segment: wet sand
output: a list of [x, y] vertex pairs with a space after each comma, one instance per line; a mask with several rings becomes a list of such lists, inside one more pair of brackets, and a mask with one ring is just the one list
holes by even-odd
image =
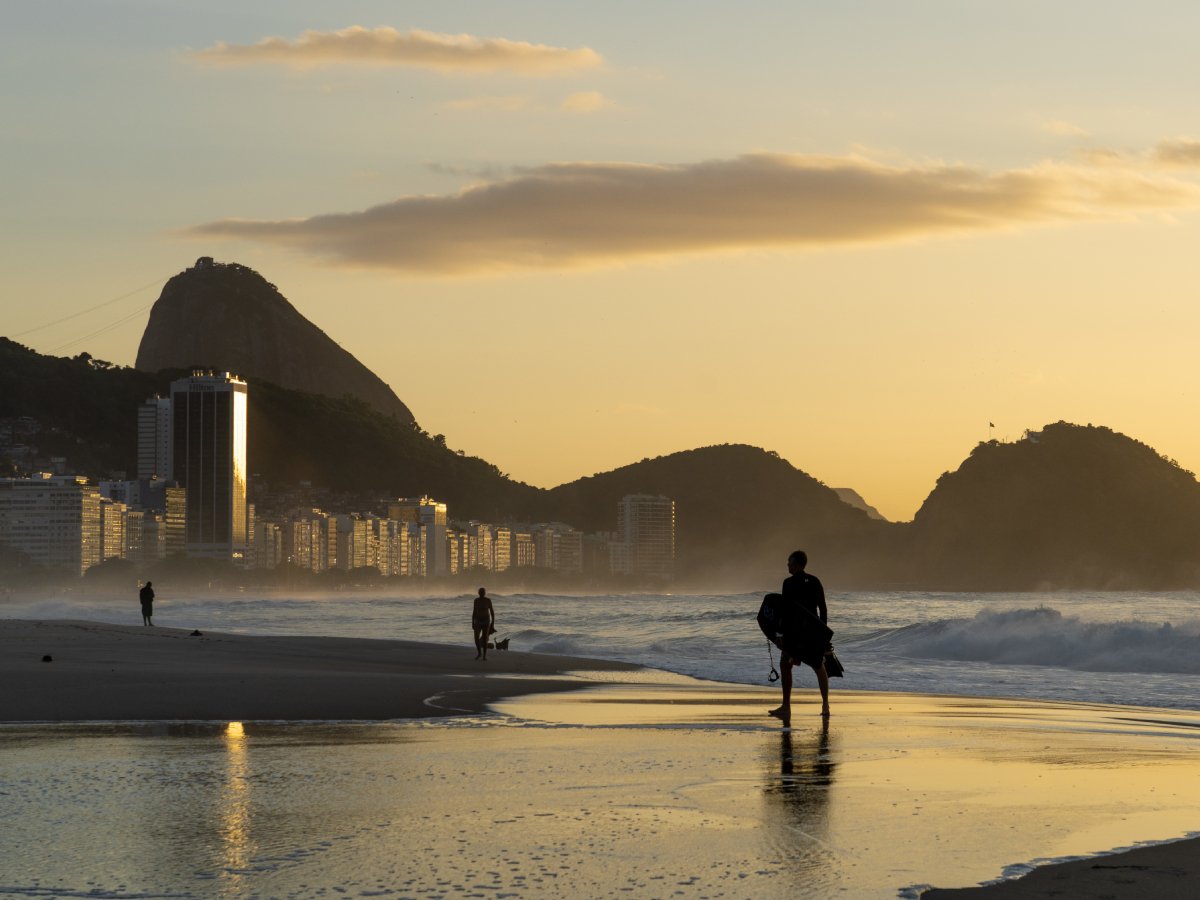
[[[1105, 706], [837, 691], [832, 720], [823, 724], [812, 688], [800, 683], [790, 730], [764, 715], [777, 699], [776, 689], [698, 682], [615, 664], [512, 652], [475, 663], [472, 648], [344, 639], [243, 637], [85, 623], [0, 621], [0, 722], [215, 719], [212, 736], [191, 726], [9, 725], [0, 730], [7, 770], [30, 773], [9, 783], [7, 797], [19, 807], [27, 784], [29, 809], [10, 820], [36, 830], [41, 803], [69, 810], [77, 783], [89, 785], [77, 802], [95, 815], [56, 816], [64, 830], [53, 839], [14, 832], [5, 868], [9, 882], [32, 888], [56, 840], [94, 850], [99, 861], [80, 871], [102, 872], [123, 810], [148, 801], [214, 811], [213, 824], [193, 823], [198, 836], [179, 842], [178, 881], [157, 882], [167, 867], [125, 887], [177, 892], [202, 870], [231, 891], [282, 895], [323, 877], [367, 891], [602, 896], [917, 896], [931, 887], [958, 888], [1014, 876], [1022, 865], [1087, 856], [1078, 862], [1036, 868], [1027, 878], [977, 890], [929, 892], [925, 897], [1181, 897], [1197, 875], [1195, 833], [1200, 802], [1200, 713]], [[164, 766], [163, 759], [199, 766], [195, 778], [172, 775], [149, 795], [115, 800], [138, 786], [123, 774], [129, 766]], [[415, 719], [426, 723], [271, 725], [262, 720]], [[316, 830], [264, 837], [255, 830], [263, 821]], [[1174, 841], [1127, 854], [1096, 856], [1141, 842]], [[344, 804], [343, 844], [325, 845]], [[59, 751], [52, 788], [37, 772]], [[96, 769], [103, 747], [129, 760]], [[166, 741], [172, 752], [147, 751], [146, 741]], [[210, 846], [212, 860], [194, 858], [197, 846]], [[305, 862], [320, 847], [320, 870]]]
[[631, 671], [638, 667], [618, 663], [494, 650], [477, 662], [469, 638], [462, 647], [404, 641], [317, 637], [276, 637], [205, 633], [196, 637], [186, 630], [158, 627], [122, 626], [80, 621], [0, 620], [0, 722], [114, 721], [119, 720], [377, 720], [424, 717], [482, 711], [492, 699], [530, 692], [578, 687], [580, 682], [565, 675], [574, 670]]

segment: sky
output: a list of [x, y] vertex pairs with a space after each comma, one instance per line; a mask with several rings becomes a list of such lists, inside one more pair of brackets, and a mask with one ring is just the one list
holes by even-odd
[[546, 487], [664, 454], [723, 442], [769, 448], [831, 487], [852, 487], [891, 520], [910, 520], [938, 479], [985, 439], [1013, 440], [1056, 420], [1113, 427], [1197, 471], [1200, 461], [1194, 340], [1200, 332], [1200, 57], [1194, 51], [1200, 8], [1188, 2], [743, 2], [401, 2], [50, 0], [7, 6], [0, 41], [0, 254], [3, 290], [1, 333], [45, 354], [93, 356], [131, 366], [151, 307], [165, 281], [203, 256], [254, 267], [313, 322], [387, 382], [430, 433], [528, 483]]

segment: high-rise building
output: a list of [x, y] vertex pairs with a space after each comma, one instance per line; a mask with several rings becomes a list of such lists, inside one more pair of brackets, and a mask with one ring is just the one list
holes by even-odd
[[506, 526], [496, 526], [493, 530], [493, 538], [492, 542], [493, 552], [493, 560], [492, 567], [496, 572], [507, 571], [512, 565], [512, 529]]
[[172, 479], [172, 447], [171, 400], [156, 395], [147, 399], [138, 410], [137, 476], [139, 480], [156, 478], [167, 480]]
[[618, 503], [618, 543], [613, 548], [614, 573], [668, 580], [674, 578], [675, 556], [675, 502], [667, 497], [637, 494], [624, 496]]
[[113, 558], [121, 559], [126, 557], [126, 533], [128, 521], [128, 507], [125, 503], [101, 497], [101, 561]]
[[51, 476], [45, 472], [30, 478], [0, 478], [0, 543], [24, 553], [34, 562], [52, 568], [61, 568], [80, 574], [101, 561], [101, 493], [82, 476]]
[[247, 383], [229, 373], [194, 372], [191, 377], [171, 383], [172, 459], [173, 477], [186, 488], [186, 552], [190, 555], [228, 559], [240, 563], [244, 562], [247, 551]]
[[447, 534], [447, 505], [425, 496], [418, 499], [399, 498], [389, 503], [388, 518], [426, 526], [425, 535], [425, 544], [422, 550], [423, 574], [434, 576], [447, 574], [449, 568]]

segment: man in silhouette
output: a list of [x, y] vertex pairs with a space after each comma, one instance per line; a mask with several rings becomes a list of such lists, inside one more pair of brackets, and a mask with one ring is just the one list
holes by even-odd
[[[819, 620], [822, 625], [827, 624], [827, 608], [822, 584], [816, 576], [806, 573], [807, 556], [804, 551], [798, 550], [789, 555], [787, 565], [790, 575], [783, 583], [781, 592], [785, 600], [785, 632], [804, 627], [805, 612]], [[786, 651], [782, 652], [780, 661], [782, 694], [782, 705], [776, 709], [770, 710], [769, 714], [783, 720], [785, 725], [790, 725], [790, 703], [793, 680], [792, 668], [798, 661], [810, 666], [816, 674], [822, 700], [822, 717], [829, 717], [828, 678], [824, 664], [823, 647], [820, 653], [815, 651], [804, 659], [795, 659]]]
[[486, 594], [486, 588], [480, 587], [474, 602], [472, 617], [472, 625], [475, 643], [477, 650], [476, 660], [486, 660], [486, 655], [489, 634], [495, 631], [494, 624], [495, 614], [491, 600]]
[[143, 621], [143, 626], [153, 626], [152, 622], [154, 593], [152, 586], [152, 582], [147, 581], [140, 591], [139, 596]]

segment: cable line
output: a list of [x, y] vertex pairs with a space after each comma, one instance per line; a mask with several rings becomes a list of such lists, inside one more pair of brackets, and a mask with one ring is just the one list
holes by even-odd
[[90, 339], [111, 330], [143, 313], [153, 307], [153, 302], [138, 309], [131, 313], [91, 333], [75, 339], [52, 349], [47, 353], [54, 354], [66, 348]]
[[83, 310], [10, 336], [10, 338], [14, 339], [54, 326], [102, 308], [132, 296], [158, 284], [165, 279], [157, 278], [144, 285], [119, 296]]

